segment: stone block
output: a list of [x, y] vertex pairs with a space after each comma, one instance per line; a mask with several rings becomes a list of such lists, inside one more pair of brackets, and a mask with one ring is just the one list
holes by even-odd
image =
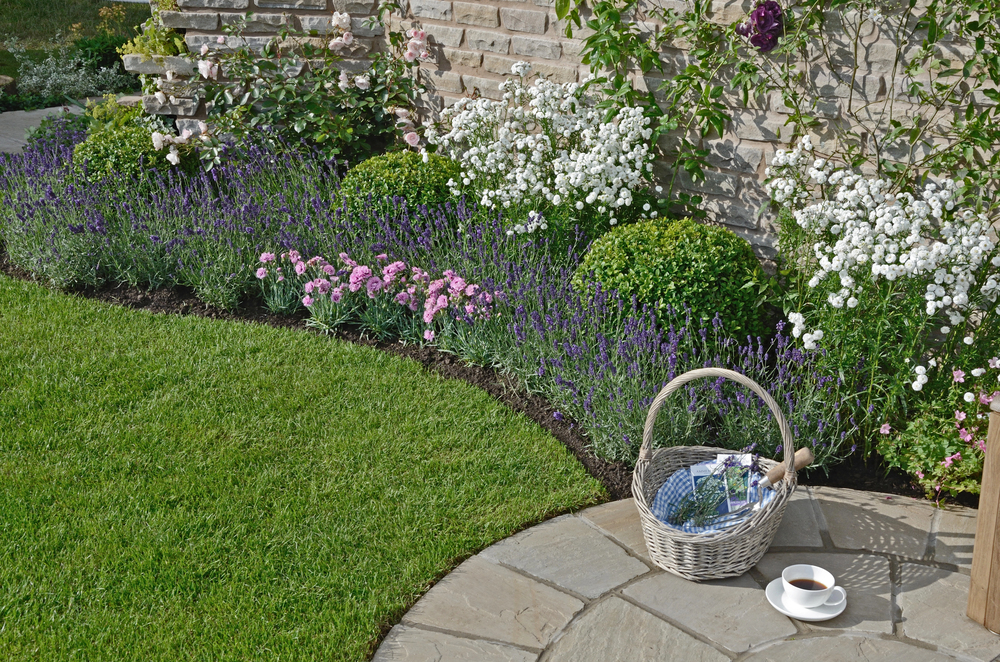
[[649, 571], [648, 566], [637, 559], [631, 557], [616, 544], [577, 517], [564, 516], [531, 528], [486, 549], [480, 554], [486, 559], [516, 568], [591, 599], [599, 597], [613, 588]]
[[276, 9], [308, 9], [325, 10], [327, 7], [327, 0], [256, 0], [256, 5], [261, 8]]
[[445, 46], [454, 47], [460, 46], [465, 31], [463, 28], [435, 25], [425, 25], [424, 29], [435, 43]]
[[537, 650], [545, 648], [584, 606], [582, 602], [564, 593], [476, 556], [465, 562], [432, 588], [402, 619], [403, 625], [426, 625], [496, 642], [515, 645]]
[[503, 94], [499, 87], [501, 81], [495, 79], [468, 75], [463, 75], [463, 81], [467, 92], [471, 93], [476, 89], [482, 97], [497, 100], [502, 99]]
[[244, 10], [248, 8], [249, 4], [249, 0], [177, 0], [177, 6], [180, 8], [208, 8], [219, 9]]
[[[709, 151], [706, 161], [713, 166], [728, 170], [732, 170], [748, 174], [756, 174], [763, 159], [763, 148], [747, 143], [729, 138], [705, 141], [705, 146]], [[805, 488], [799, 487], [796, 492], [797, 496]]]
[[566, 40], [560, 42], [564, 56], [575, 58], [579, 58], [582, 52], [583, 45], [581, 40]]
[[481, 66], [483, 59], [483, 54], [446, 47], [443, 50], [444, 59], [453, 66], [476, 68]]
[[727, 128], [729, 132], [744, 140], [771, 141], [780, 140], [783, 131], [788, 136], [791, 132], [791, 128], [785, 128], [783, 120], [759, 111], [746, 110], [731, 113], [733, 119]]
[[[287, 14], [263, 14], [253, 13], [249, 20], [245, 22], [245, 31], [249, 33], [274, 33], [291, 23], [291, 16]], [[223, 13], [219, 15], [223, 26], [233, 25], [241, 20], [246, 18], [246, 14], [242, 13]], [[302, 17], [304, 20], [312, 17]], [[303, 29], [307, 29], [303, 24]]]
[[757, 230], [759, 225], [753, 209], [741, 203], [726, 199], [713, 198], [703, 201], [702, 206], [713, 221], [723, 224], [732, 230], [739, 228], [750, 230]]
[[539, 34], [544, 34], [547, 28], [548, 18], [546, 12], [514, 8], [505, 8], [500, 9], [500, 14], [504, 27], [512, 31]]
[[[779, 528], [772, 543], [772, 547], [819, 547], [823, 544], [813, 502], [807, 488], [799, 485], [789, 500]], [[761, 154], [758, 158], [758, 165], [762, 154], [762, 149]]]
[[154, 95], [147, 95], [142, 98], [143, 107], [146, 113], [151, 114], [183, 116], [191, 116], [195, 115], [198, 109], [200, 101], [198, 98], [187, 98], [175, 99], [177, 103], [173, 104], [168, 102], [161, 104]]
[[140, 54], [123, 55], [123, 63], [126, 70], [130, 72], [157, 75], [165, 75], [166, 70], [171, 70], [182, 76], [190, 76], [194, 75], [196, 68], [194, 64], [186, 58], [178, 56], [158, 56], [150, 57]]
[[742, 659], [746, 662], [801, 662], [806, 659], [824, 662], [872, 662], [876, 661], [937, 662], [947, 659], [937, 652], [912, 646], [899, 641], [870, 638], [859, 636], [842, 636], [834, 638], [829, 637], [805, 638], [782, 642]]
[[489, 72], [501, 75], [511, 75], [511, 66], [519, 60], [516, 59], [487, 53], [483, 55], [483, 61], [482, 65], [485, 70]]
[[717, 195], [731, 198], [736, 196], [739, 189], [739, 176], [708, 170], [704, 170], [705, 179], [696, 181], [685, 171], [681, 170], [678, 174], [677, 181], [685, 189], [705, 195]]
[[936, 515], [937, 521], [934, 526], [933, 539], [934, 561], [953, 564], [965, 568], [971, 568], [973, 545], [976, 531], [977, 511], [955, 506], [943, 506]]
[[783, 569], [790, 565], [805, 562], [825, 568], [833, 574], [837, 581], [847, 592], [847, 607], [841, 615], [833, 619], [809, 625], [814, 628], [892, 634], [892, 594], [889, 561], [882, 557], [864, 554], [835, 554], [829, 553], [811, 554], [804, 558], [802, 553], [767, 553], [756, 566], [768, 581], [779, 578]]
[[191, 52], [199, 52], [203, 44], [207, 44], [212, 48], [223, 48], [233, 50], [240, 48], [247, 47], [256, 52], [261, 51], [270, 42], [277, 37], [271, 36], [225, 36], [225, 43], [221, 45], [217, 43], [218, 35], [210, 35], [189, 33], [185, 35], [185, 42]]
[[420, 81], [427, 86], [429, 91], [445, 91], [459, 93], [463, 93], [462, 79], [461, 75], [450, 71], [435, 70], [427, 68], [421, 68], [419, 71]]
[[510, 36], [504, 35], [499, 33], [483, 30], [469, 29], [467, 32], [467, 46], [471, 49], [496, 53], [505, 54], [509, 51], [511, 40]]
[[448, 21], [452, 20], [453, 16], [452, 3], [448, 1], [434, 0], [412, 0], [411, 5], [411, 11], [415, 17], [435, 20]]
[[351, 30], [355, 37], [372, 37], [384, 35], [384, 30], [383, 26], [377, 23], [372, 23], [370, 19], [359, 17], [353, 17], [351, 21]]
[[455, 17], [457, 23], [474, 25], [483, 27], [494, 28], [500, 25], [499, 15], [497, 6], [488, 4], [465, 2], [454, 2], [453, 6]]
[[200, 135], [201, 131], [200, 125], [203, 120], [179, 118], [175, 120], [176, 127], [178, 132], [182, 132], [186, 130], [191, 132], [192, 135]]
[[205, 30], [209, 31], [218, 29], [219, 19], [219, 15], [215, 13], [170, 11], [162, 11], [160, 14], [160, 19], [164, 26], [170, 28]]
[[936, 568], [914, 564], [901, 564], [901, 586], [897, 601], [902, 614], [902, 629], [905, 636], [969, 657], [987, 662], [1000, 655], [1000, 638], [966, 616], [970, 577]]
[[375, 0], [331, 0], [330, 5], [331, 10], [343, 13], [358, 14], [370, 14], [374, 8]]
[[893, 554], [916, 559], [923, 558], [927, 546], [934, 509], [933, 504], [917, 499], [844, 489], [821, 487], [812, 487], [813, 494], [821, 508], [834, 545], [844, 549], [859, 549]]
[[396, 625], [390, 631], [371, 662], [425, 662], [429, 660], [448, 660], [452, 662], [535, 662], [537, 655], [518, 648], [501, 644], [458, 637], [448, 634], [400, 625]]
[[852, 97], [862, 101], [873, 102], [886, 93], [886, 86], [884, 77], [877, 74], [860, 75], [853, 82], [850, 73], [839, 73], [816, 67], [810, 70], [810, 84], [812, 88], [811, 92], [816, 96], [830, 98], [847, 98]]
[[561, 58], [561, 45], [559, 41], [516, 36], [511, 39], [511, 44], [513, 53], [530, 57], [535, 57], [552, 60]]
[[707, 17], [714, 23], [721, 25], [729, 25], [745, 18], [753, 7], [753, 0], [715, 0], [711, 5], [711, 11], [707, 13]]
[[299, 20], [302, 30], [310, 33], [314, 31], [319, 34], [325, 35], [330, 33], [334, 30], [330, 16], [320, 15], [315, 15], [311, 16], [299, 16]]
[[536, 62], [532, 64], [532, 71], [544, 78], [560, 84], [574, 82], [578, 82], [579, 74], [577, 67], [567, 66], [562, 66], [546, 62]]
[[625, 596], [691, 631], [698, 632], [711, 641], [738, 654], [765, 642], [795, 634], [797, 630], [793, 623], [770, 606], [762, 589], [747, 574], [737, 578], [695, 583], [668, 573], [662, 573], [636, 582], [622, 591]]
[[[548, 651], [546, 657], [547, 662], [616, 661], [649, 662], [666, 659], [688, 662], [725, 662], [730, 659], [717, 650], [653, 615], [619, 598], [613, 597], [596, 604], [582, 615], [573, 625]], [[668, 650], [670, 657], [663, 657]]]
[[649, 555], [643, 535], [638, 513], [633, 499], [629, 498], [589, 508], [579, 513], [579, 517], [590, 523], [625, 547], [635, 555], [649, 560]]

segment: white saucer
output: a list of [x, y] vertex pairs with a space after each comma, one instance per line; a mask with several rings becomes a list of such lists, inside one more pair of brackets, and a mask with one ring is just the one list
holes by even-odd
[[802, 621], [815, 622], [829, 620], [839, 615], [845, 610], [847, 603], [846, 599], [834, 606], [822, 606], [814, 608], [806, 608], [784, 599], [784, 591], [782, 579], [779, 577], [768, 584], [765, 591], [767, 599], [776, 610], [789, 617]]

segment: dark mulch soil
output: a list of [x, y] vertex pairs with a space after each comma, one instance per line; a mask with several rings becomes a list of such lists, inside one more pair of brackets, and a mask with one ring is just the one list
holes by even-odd
[[[343, 340], [372, 347], [414, 360], [447, 378], [459, 379], [485, 390], [502, 403], [524, 414], [561, 441], [584, 465], [588, 472], [604, 485], [613, 500], [631, 497], [631, 469], [623, 463], [612, 463], [597, 457], [588, 450], [589, 442], [580, 427], [568, 417], [554, 418], [555, 408], [541, 396], [526, 393], [515, 380], [492, 369], [464, 364], [457, 357], [432, 348], [393, 342], [380, 342], [367, 337], [358, 329], [349, 327], [339, 331], [335, 336]], [[131, 308], [166, 314], [189, 314], [214, 319], [241, 321], [305, 330], [307, 315], [281, 316], [270, 313], [260, 301], [250, 301], [237, 311], [226, 311], [211, 307], [197, 299], [191, 290], [184, 288], [163, 289], [148, 291], [123, 285], [108, 285], [99, 289], [81, 290], [77, 295]], [[814, 470], [800, 475], [800, 483], [807, 485], [841, 487], [922, 498], [924, 492], [899, 470], [887, 470], [871, 461], [868, 465], [859, 454], [830, 470], [829, 474]], [[34, 280], [31, 275], [9, 263], [5, 252], [0, 249], [0, 272], [24, 280]], [[952, 502], [978, 508], [978, 495], [961, 495]]]

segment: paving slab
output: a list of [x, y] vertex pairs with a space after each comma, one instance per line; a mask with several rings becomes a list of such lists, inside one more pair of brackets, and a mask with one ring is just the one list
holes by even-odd
[[781, 523], [771, 546], [780, 547], [821, 547], [823, 543], [820, 532], [820, 528], [812, 497], [805, 486], [797, 486], [786, 507]]
[[983, 661], [990, 661], [1000, 655], [1000, 638], [966, 616], [969, 585], [969, 576], [916, 564], [901, 564], [901, 586], [897, 601], [902, 613], [902, 626], [905, 636], [921, 641]]
[[589, 508], [579, 513], [578, 516], [586, 520], [627, 548], [634, 554], [648, 561], [650, 557], [642, 532], [639, 515], [633, 499], [629, 498]]
[[626, 551], [595, 529], [577, 517], [564, 516], [531, 528], [486, 549], [481, 556], [489, 560], [511, 566], [589, 598], [597, 598], [613, 588], [650, 571], [649, 567], [641, 561], [628, 555]]
[[578, 599], [477, 556], [468, 560], [432, 588], [402, 619], [405, 625], [426, 625], [465, 634], [500, 643], [508, 643], [535, 649], [543, 649], [585, 605]]
[[817, 565], [830, 571], [847, 592], [847, 606], [841, 615], [828, 621], [805, 624], [810, 628], [824, 630], [833, 629], [892, 634], [891, 578], [889, 561], [883, 557], [866, 554], [845, 554], [825, 553], [821, 554], [783, 553], [768, 553], [758, 563], [757, 568], [768, 581], [778, 578], [785, 567], [800, 563]]
[[745, 658], [745, 662], [804, 662], [808, 661], [823, 662], [938, 662], [955, 658], [941, 653], [908, 645], [898, 641], [869, 638], [841, 636], [827, 636], [798, 639], [779, 643]]
[[[13, 153], [20, 152], [26, 143], [25, 136], [28, 129], [39, 126], [42, 120], [51, 115], [57, 115], [63, 113], [64, 107], [55, 107], [30, 111], [12, 111], [0, 113], [0, 152]], [[76, 106], [69, 108], [71, 113], [78, 114], [84, 111]]]
[[934, 537], [934, 561], [953, 564], [971, 570], [972, 555], [976, 529], [976, 511], [965, 508], [950, 506], [945, 506], [938, 511], [938, 521]]
[[882, 552], [917, 559], [923, 558], [930, 533], [935, 506], [929, 502], [903, 497], [838, 488], [812, 487], [812, 493], [820, 506], [829, 532], [835, 546], [839, 548]]
[[611, 597], [594, 605], [572, 623], [565, 634], [553, 644], [546, 658], [546, 662], [579, 662], [584, 659], [605, 662], [660, 662], [667, 660], [690, 662], [727, 662], [729, 658], [711, 646], [641, 609], [617, 597]]
[[396, 625], [390, 632], [371, 662], [536, 662], [539, 654], [502, 644], [459, 637], [453, 635], [400, 625]]
[[768, 641], [789, 636], [797, 632], [795, 625], [769, 605], [763, 589], [749, 576], [698, 583], [689, 581], [668, 573], [662, 573], [638, 581], [623, 590], [622, 594], [647, 608], [729, 650], [739, 653]]

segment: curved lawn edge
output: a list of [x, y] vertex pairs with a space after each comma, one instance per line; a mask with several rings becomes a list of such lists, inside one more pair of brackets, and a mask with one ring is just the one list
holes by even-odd
[[0, 490], [6, 526], [0, 537], [0, 593], [7, 608], [0, 646], [15, 653], [28, 645], [52, 657], [85, 656], [170, 659], [197, 651], [217, 659], [251, 659], [284, 651], [347, 660], [371, 656], [385, 631], [432, 584], [462, 560], [514, 532], [555, 515], [600, 502], [607, 495], [560, 444], [538, 426], [469, 385], [430, 373], [415, 363], [370, 348], [256, 324], [220, 323], [194, 316], [153, 315], [52, 292], [36, 285], [0, 277], [0, 416], [11, 424], [0, 435], [0, 462], [8, 479]]

